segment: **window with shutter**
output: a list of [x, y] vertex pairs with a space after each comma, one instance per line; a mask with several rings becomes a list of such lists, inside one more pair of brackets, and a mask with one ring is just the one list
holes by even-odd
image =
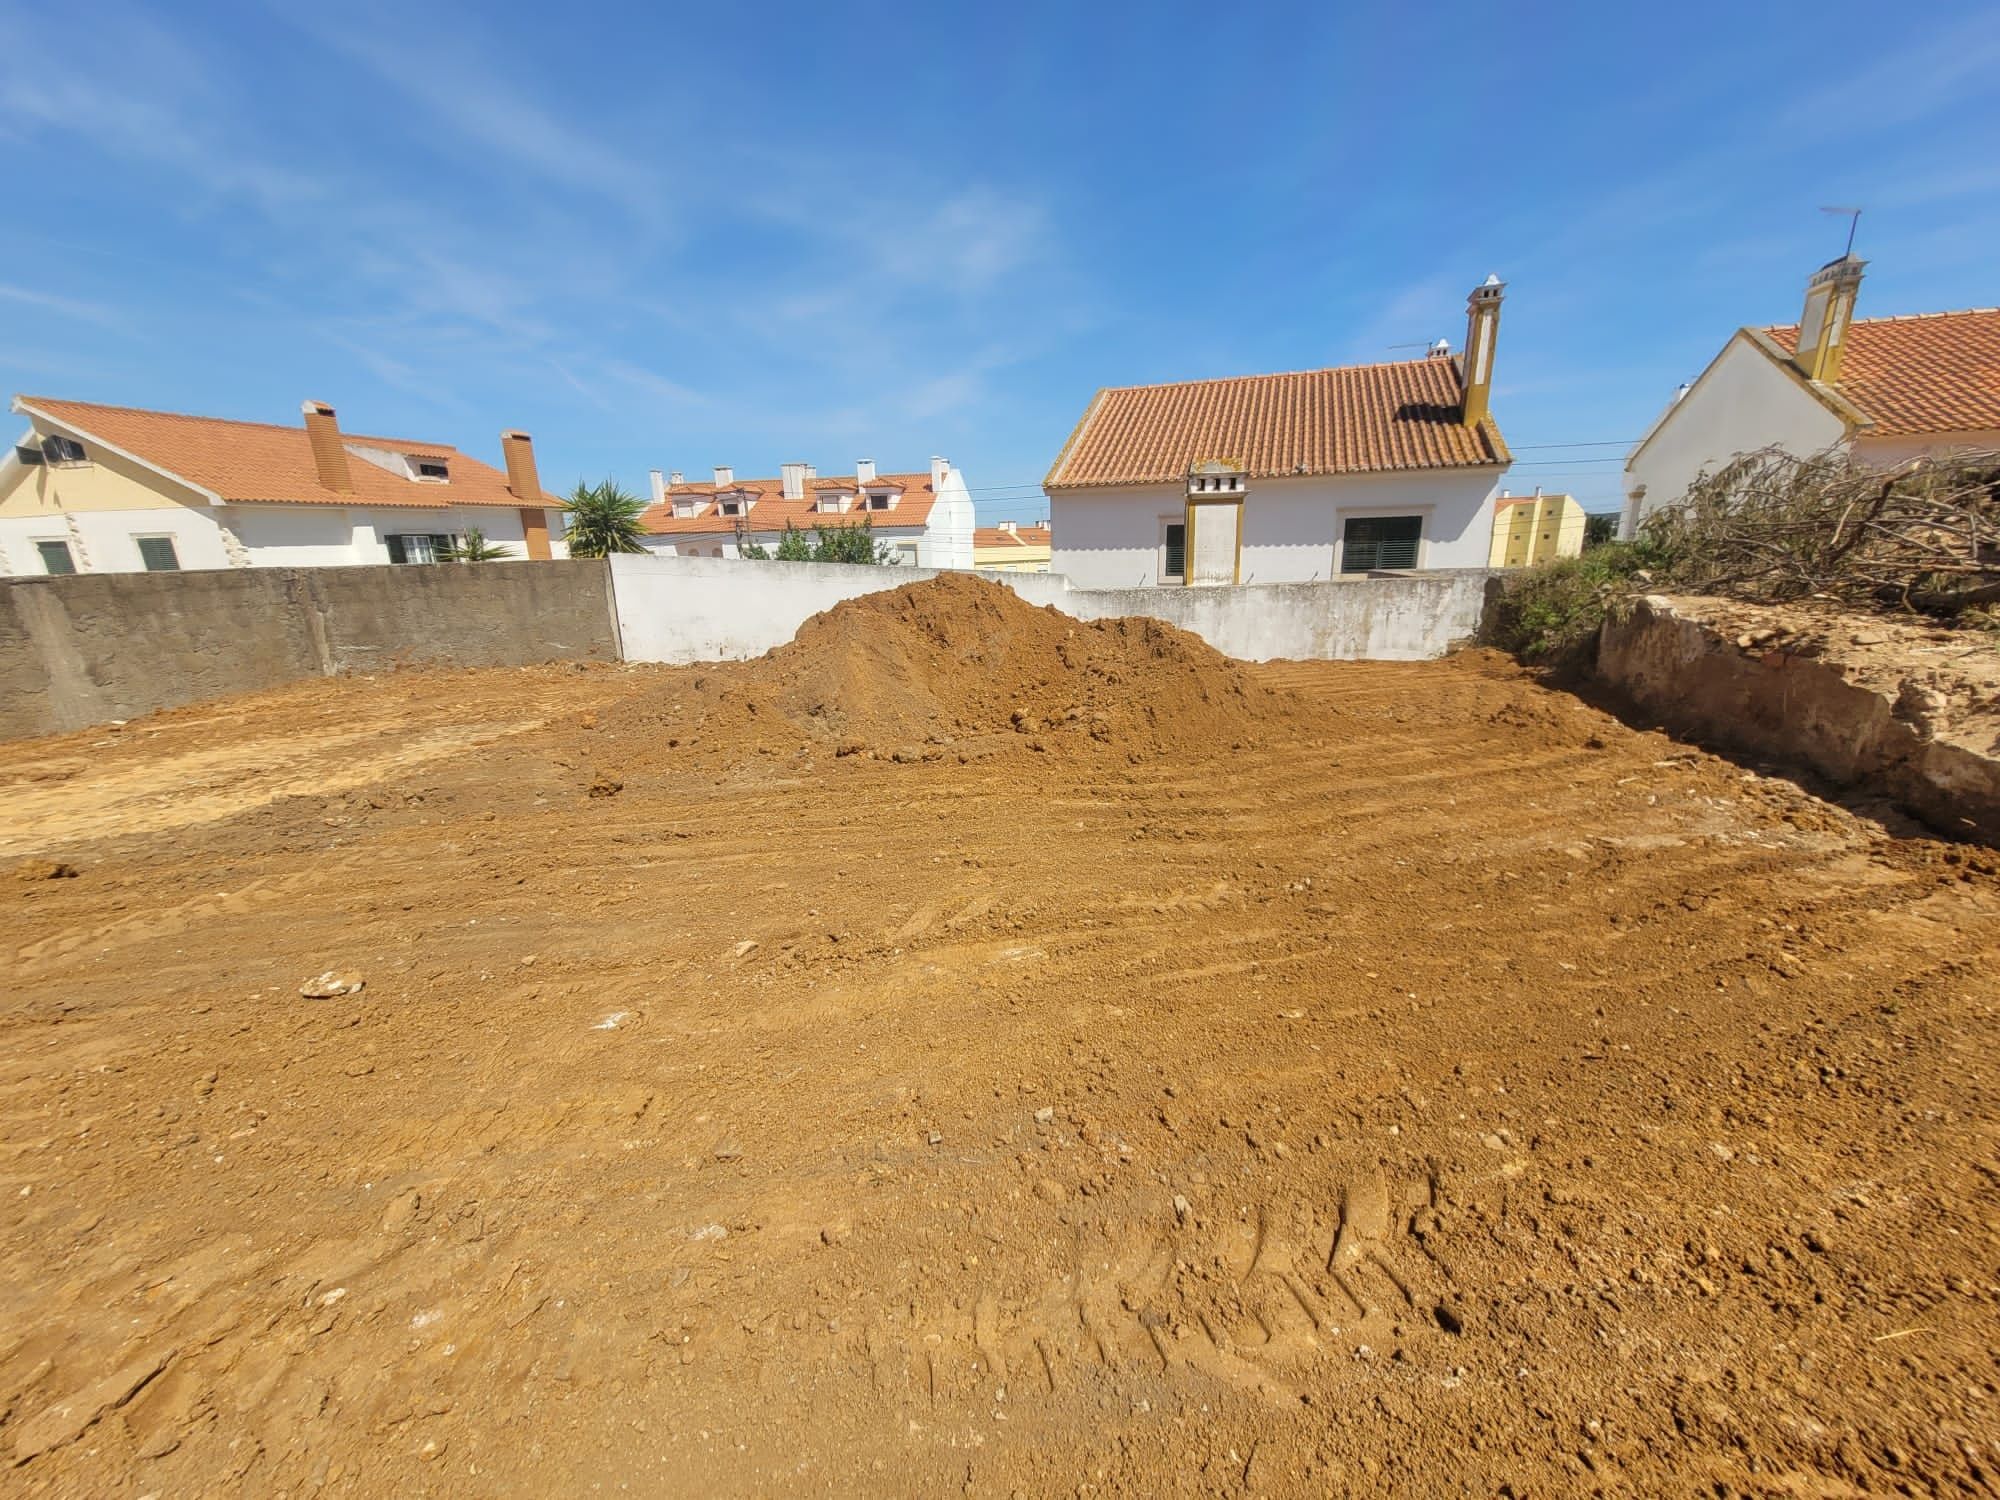
[[1181, 582], [1185, 580], [1186, 565], [1185, 548], [1185, 523], [1170, 523], [1165, 527], [1164, 560], [1162, 574], [1164, 581]]
[[136, 537], [138, 549], [145, 571], [177, 571], [180, 567], [173, 538], [165, 536]]
[[1420, 516], [1404, 517], [1351, 517], [1345, 523], [1341, 567], [1342, 573], [1362, 573], [1379, 570], [1412, 569], [1416, 568], [1423, 523]]
[[61, 540], [40, 540], [35, 543], [46, 573], [50, 575], [71, 575], [77, 571], [68, 543]]

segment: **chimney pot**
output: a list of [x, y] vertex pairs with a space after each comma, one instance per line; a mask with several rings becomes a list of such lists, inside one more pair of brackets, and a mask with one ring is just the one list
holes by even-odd
[[302, 413], [318, 481], [324, 488], [341, 493], [350, 493], [353, 488], [347, 453], [338, 428], [334, 408], [325, 402], [308, 400], [302, 403]]
[[509, 488], [516, 498], [533, 507], [544, 504], [544, 495], [540, 483], [530, 435], [520, 430], [506, 430], [501, 435], [501, 444]]

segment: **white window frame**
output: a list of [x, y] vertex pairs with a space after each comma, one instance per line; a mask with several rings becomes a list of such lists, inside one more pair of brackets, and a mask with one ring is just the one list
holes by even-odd
[[1411, 572], [1423, 571], [1428, 568], [1433, 532], [1435, 504], [1417, 504], [1367, 507], [1341, 507], [1336, 510], [1334, 522], [1332, 577], [1336, 581], [1342, 578], [1366, 579], [1366, 573], [1347, 574], [1343, 573], [1346, 523], [1352, 518], [1397, 518], [1416, 517], [1421, 521], [1416, 560]]
[[[71, 576], [82, 571], [77, 559], [75, 546], [69, 536], [51, 536], [47, 537], [30, 537], [30, 544], [35, 550], [37, 561], [41, 564], [44, 576]], [[41, 549], [45, 545], [61, 545], [72, 566], [70, 574], [53, 573], [48, 569], [46, 559]]]
[[[1186, 584], [1187, 557], [1185, 524], [1186, 514], [1185, 509], [1177, 512], [1161, 514], [1158, 518], [1158, 526], [1155, 562], [1155, 586], [1182, 586]], [[1170, 576], [1166, 571], [1168, 552], [1168, 528], [1175, 525], [1183, 526], [1183, 573], [1178, 576]]]
[[[178, 554], [178, 538], [172, 533], [145, 533], [133, 535], [132, 539], [140, 560], [142, 571], [185, 571]], [[147, 565], [143, 547], [139, 544], [150, 541], [165, 541], [174, 560], [171, 569], [154, 569]]]

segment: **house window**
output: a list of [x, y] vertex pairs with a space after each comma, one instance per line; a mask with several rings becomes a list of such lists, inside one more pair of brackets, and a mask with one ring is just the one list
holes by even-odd
[[42, 452], [47, 463], [55, 465], [79, 465], [87, 463], [87, 456], [81, 444], [73, 439], [59, 435], [48, 435], [42, 440]]
[[392, 564], [417, 564], [450, 561], [454, 553], [454, 538], [447, 534], [399, 534], [384, 537]]
[[1164, 526], [1163, 554], [1161, 577], [1163, 582], [1184, 582], [1186, 565], [1185, 550], [1186, 528], [1184, 522], [1170, 522]]
[[899, 565], [916, 566], [919, 559], [919, 545], [915, 542], [900, 542], [895, 544], [894, 558]]
[[868, 499], [868, 508], [872, 511], [884, 511], [890, 508], [890, 497], [885, 495], [870, 495]]
[[1345, 524], [1341, 569], [1342, 573], [1363, 573], [1377, 570], [1414, 569], [1417, 565], [1423, 522], [1421, 515], [1401, 517], [1350, 517]]
[[176, 571], [180, 569], [174, 539], [169, 536], [147, 536], [135, 538], [144, 569], [148, 571]]
[[734, 501], [724, 501], [719, 504], [719, 514], [726, 516], [736, 516], [742, 514], [742, 508], [740, 502]]
[[46, 573], [50, 575], [71, 575], [77, 571], [68, 543], [61, 540], [40, 540], [35, 543]]
[[448, 463], [443, 460], [422, 459], [416, 462], [416, 475], [421, 480], [440, 482], [448, 481]]

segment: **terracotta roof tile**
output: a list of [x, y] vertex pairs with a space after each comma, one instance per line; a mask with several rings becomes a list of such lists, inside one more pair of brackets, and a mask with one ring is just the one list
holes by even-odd
[[[449, 476], [445, 482], [411, 480], [350, 453], [351, 493], [322, 487], [303, 425], [281, 426], [20, 395], [17, 406], [131, 454], [229, 502], [301, 503], [432, 508], [448, 505], [519, 506], [524, 502], [508, 488], [505, 473], [446, 445], [342, 432], [343, 442], [447, 461]], [[541, 505], [561, 504], [556, 497], [543, 493]]]
[[1435, 355], [1421, 360], [1104, 390], [1099, 393], [1044, 482], [1049, 489], [1176, 481], [1196, 462], [1216, 457], [1244, 464], [1252, 478], [1499, 465], [1511, 461], [1503, 439], [1490, 418], [1469, 430], [1458, 420], [1463, 390], [1455, 362]]
[[[1912, 435], [2000, 428], [2000, 307], [1858, 320], [1850, 325], [1836, 389], [1872, 418], [1869, 436]], [[1796, 352], [1798, 325], [1768, 327], [1764, 332], [1788, 354]]]
[[[781, 532], [788, 520], [804, 530], [852, 525], [869, 516], [878, 527], [916, 527], [924, 525], [936, 500], [928, 472], [917, 474], [884, 474], [869, 482], [871, 486], [895, 485], [902, 491], [893, 511], [870, 511], [858, 503], [846, 512], [817, 512], [811, 495], [794, 500], [784, 499], [781, 478], [740, 480], [719, 488], [712, 483], [685, 483], [668, 487], [669, 503], [650, 506], [641, 517], [642, 528], [651, 535], [732, 536], [739, 518], [753, 532]], [[715, 495], [741, 492], [754, 496], [747, 515], [740, 517], [721, 515]], [[815, 479], [809, 488], [855, 493], [861, 488], [855, 475]], [[699, 513], [688, 518], [673, 515], [673, 499], [700, 501]]]
[[997, 527], [976, 529], [974, 535], [975, 548], [1020, 547], [1045, 547], [1050, 545], [1051, 533], [1047, 525], [1035, 526], [1022, 526], [1013, 531]]

